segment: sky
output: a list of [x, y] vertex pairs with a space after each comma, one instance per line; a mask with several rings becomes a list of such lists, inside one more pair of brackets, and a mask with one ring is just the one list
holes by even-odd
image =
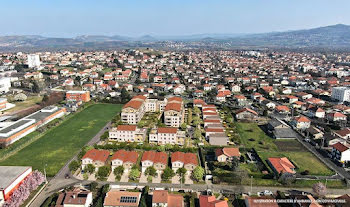
[[337, 24], [350, 24], [350, 0], [126, 0], [122, 1], [118, 0], [2, 0], [0, 8], [0, 35], [40, 35], [50, 37], [74, 37], [80, 35], [123, 35], [137, 37], [145, 35], [162, 36], [173, 36], [199, 34], [227, 34], [258, 33], [304, 29]]

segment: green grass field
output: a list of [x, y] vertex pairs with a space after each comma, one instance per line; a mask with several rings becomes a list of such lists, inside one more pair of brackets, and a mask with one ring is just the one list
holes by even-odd
[[[308, 169], [310, 175], [332, 175], [335, 173], [325, 165], [316, 157], [311, 153], [304, 148], [297, 140], [276, 140], [271, 138], [264, 133], [259, 127], [256, 123], [236, 123], [236, 128], [239, 134], [240, 134], [241, 142], [246, 148], [255, 148], [261, 158], [266, 166], [266, 159], [270, 157], [286, 157], [292, 161], [296, 165], [297, 169], [296, 170], [300, 173]], [[255, 177], [259, 177], [256, 172], [251, 172], [249, 173]]]
[[88, 107], [82, 111], [75, 114], [67, 120], [62, 122], [59, 126], [51, 130], [42, 137], [29, 145], [12, 156], [1, 162], [0, 165], [10, 165], [31, 166], [35, 169], [43, 170], [45, 164], [47, 164], [46, 170], [48, 176], [54, 176], [74, 154], [78, 152], [87, 142], [101, 130], [104, 125], [116, 115], [121, 109], [122, 105], [102, 104], [97, 104]]

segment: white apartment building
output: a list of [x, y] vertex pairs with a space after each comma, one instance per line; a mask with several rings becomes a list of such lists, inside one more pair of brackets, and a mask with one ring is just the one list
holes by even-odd
[[123, 123], [132, 124], [137, 124], [142, 118], [145, 112], [146, 112], [145, 107], [145, 101], [146, 97], [139, 95], [141, 96], [136, 96], [131, 99], [128, 103], [124, 105], [122, 111], [121, 115], [121, 119]]
[[154, 143], [160, 145], [170, 144], [173, 145], [177, 144], [178, 145], [184, 145], [185, 139], [185, 132], [183, 131], [178, 130], [177, 128], [169, 127], [160, 127], [157, 129], [152, 129], [149, 135], [149, 141], [150, 143]]
[[0, 78], [0, 93], [7, 93], [9, 90], [11, 86], [11, 79], [6, 77], [2, 78]]
[[124, 142], [143, 142], [145, 138], [146, 134], [146, 129], [142, 128], [139, 128], [135, 125], [120, 125], [115, 128], [112, 128], [109, 132], [109, 138], [111, 141]]
[[171, 127], [180, 127], [184, 120], [184, 109], [183, 105], [182, 98], [178, 97], [172, 97], [167, 100], [167, 104], [164, 110], [164, 122], [166, 126]]
[[28, 63], [28, 67], [31, 68], [40, 67], [40, 59], [39, 55], [35, 54], [28, 54], [27, 59]]
[[350, 101], [350, 88], [346, 87], [333, 87], [332, 90], [331, 98], [340, 101], [338, 102]]

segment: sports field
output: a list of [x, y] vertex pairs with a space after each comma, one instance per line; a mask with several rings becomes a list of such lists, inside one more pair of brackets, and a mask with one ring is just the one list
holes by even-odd
[[18, 152], [14, 155], [1, 162], [0, 165], [10, 165], [31, 166], [35, 169], [43, 170], [46, 163], [46, 171], [48, 176], [54, 176], [74, 154], [78, 152], [81, 148], [99, 132], [107, 122], [111, 120], [121, 109], [122, 105], [104, 104], [95, 104], [73, 115], [65, 121], [64, 121], [58, 126], [50, 130], [37, 140]]

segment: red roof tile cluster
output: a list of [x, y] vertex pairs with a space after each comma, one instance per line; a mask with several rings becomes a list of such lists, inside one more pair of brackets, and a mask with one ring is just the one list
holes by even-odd
[[183, 196], [175, 194], [169, 194], [167, 190], [156, 190], [153, 192], [152, 203], [167, 203], [167, 206], [170, 207], [183, 207], [184, 203], [184, 201]]
[[126, 108], [130, 107], [136, 109], [138, 109], [142, 106], [143, 102], [141, 101], [135, 100], [131, 100], [123, 106], [123, 109]]
[[349, 149], [350, 148], [346, 146], [339, 142], [331, 146], [340, 152], [343, 152]]
[[188, 164], [198, 165], [198, 160], [196, 154], [192, 153], [187, 153], [179, 152], [180, 151], [172, 153], [171, 158], [171, 162], [174, 162], [179, 161], [185, 164], [185, 165]]
[[237, 114], [247, 111], [257, 116], [258, 116], [258, 113], [251, 109], [247, 108], [243, 108], [241, 109], [237, 111], [236, 110], [236, 114]]
[[309, 119], [304, 116], [298, 116], [300, 117], [295, 117], [295, 120], [298, 122], [311, 122]]
[[175, 96], [173, 97], [167, 99], [167, 100], [169, 103], [172, 102], [177, 102], [181, 103], [182, 102], [182, 98], [180, 97]]
[[227, 147], [223, 148], [217, 148], [215, 151], [216, 156], [219, 156], [223, 154], [229, 157], [235, 157], [233, 156], [239, 157], [240, 155], [239, 149], [238, 148], [230, 147]]
[[149, 151], [145, 151], [143, 154], [141, 162], [148, 160], [153, 162], [154, 163], [161, 163], [166, 165], [168, 160], [168, 157], [166, 153], [164, 152]]
[[138, 153], [134, 151], [128, 151], [121, 149], [123, 150], [117, 150], [119, 151], [115, 152], [111, 159], [112, 160], [119, 159], [117, 160], [122, 160], [124, 162], [130, 162], [136, 164], [138, 157]]
[[107, 150], [102, 150], [92, 149], [88, 151], [82, 158], [83, 159], [88, 158], [94, 161], [97, 161], [106, 162], [109, 156], [109, 151]]

